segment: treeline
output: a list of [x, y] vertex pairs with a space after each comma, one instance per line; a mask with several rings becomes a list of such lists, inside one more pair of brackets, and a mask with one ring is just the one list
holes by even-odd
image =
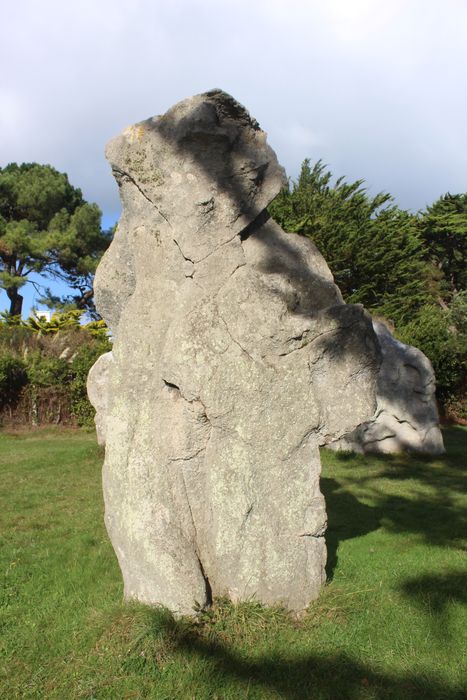
[[289, 184], [270, 206], [270, 213], [286, 231], [308, 236], [313, 240], [327, 261], [347, 303], [361, 303], [375, 316], [382, 317], [393, 327], [396, 337], [406, 343], [418, 346], [430, 359], [436, 372], [438, 400], [446, 413], [455, 418], [466, 419], [467, 277], [466, 259], [467, 245], [467, 194], [444, 195], [424, 211], [416, 214], [400, 209], [388, 193], [370, 197], [361, 180], [349, 184], [342, 177], [333, 182], [332, 174], [320, 160], [313, 165], [305, 159], [298, 180]]
[[[362, 180], [351, 183], [333, 177], [320, 160], [314, 165], [305, 159], [298, 180], [284, 189], [270, 206], [270, 212], [286, 231], [311, 237], [324, 255], [347, 302], [363, 304], [373, 315], [384, 318], [401, 341], [419, 347], [432, 361], [437, 379], [438, 400], [444, 413], [457, 419], [467, 419], [466, 392], [467, 302], [467, 194], [446, 194], [422, 212], [414, 214], [399, 208], [388, 193], [370, 197]], [[92, 283], [96, 267], [114, 232], [102, 230], [100, 208], [83, 200], [81, 191], [70, 184], [66, 175], [47, 165], [13, 163], [0, 170], [0, 286], [10, 299], [10, 310], [0, 321], [0, 416], [3, 421], [90, 423], [93, 413], [85, 392], [86, 374], [96, 358], [111, 347], [103, 323], [80, 325], [82, 311], [98, 320], [93, 301]], [[45, 288], [40, 302], [65, 310], [57, 313], [50, 324], [35, 320], [21, 321], [22, 297], [20, 291], [27, 283], [37, 286], [37, 276], [65, 282], [72, 293], [57, 299]]]
[[74, 309], [56, 313], [49, 322], [42, 319], [31, 318], [24, 322], [19, 316], [12, 316], [5, 312], [0, 315], [0, 425], [38, 425], [45, 424], [92, 425], [94, 411], [87, 397], [86, 388], [87, 375], [91, 366], [101, 354], [111, 349], [107, 329], [103, 321], [94, 321], [81, 326], [82, 311]]

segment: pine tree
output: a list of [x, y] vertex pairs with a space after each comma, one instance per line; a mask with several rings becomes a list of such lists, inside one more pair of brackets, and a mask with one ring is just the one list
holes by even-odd
[[10, 315], [21, 315], [23, 298], [19, 291], [23, 285], [29, 282], [31, 273], [65, 281], [83, 294], [87, 291], [92, 298], [92, 277], [99, 259], [110, 242], [110, 235], [100, 229], [101, 212], [96, 204], [88, 204], [83, 198], [81, 191], [70, 184], [66, 174], [60, 173], [51, 166], [34, 163], [12, 164], [0, 169], [0, 288], [5, 290], [10, 300]]

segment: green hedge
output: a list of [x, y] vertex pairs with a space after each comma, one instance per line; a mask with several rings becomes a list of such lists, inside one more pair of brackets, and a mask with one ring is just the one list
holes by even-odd
[[[3, 419], [17, 423], [33, 423], [48, 422], [50, 415], [63, 416], [65, 420], [81, 425], [93, 425], [94, 411], [87, 397], [86, 381], [89, 370], [99, 356], [112, 348], [104, 322], [95, 322], [85, 325], [80, 324], [80, 312], [70, 311], [54, 315], [51, 322], [33, 320], [25, 322], [18, 318], [12, 318], [4, 315], [0, 322], [0, 409]], [[58, 404], [54, 410], [54, 400]]]

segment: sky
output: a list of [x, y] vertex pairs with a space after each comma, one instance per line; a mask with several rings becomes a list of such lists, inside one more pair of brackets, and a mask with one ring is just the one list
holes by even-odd
[[[70, 3], [59, 0], [1, 0], [0, 51], [0, 167], [10, 162], [45, 162], [68, 174], [71, 184], [81, 188], [86, 199], [101, 206], [104, 226], [113, 224], [120, 214], [119, 193], [103, 154], [106, 142], [130, 124], [161, 113], [181, 99], [219, 86], [244, 104], [268, 134], [268, 140], [290, 177], [297, 177], [302, 159], [323, 160], [336, 176], [345, 175], [349, 181], [364, 178], [371, 194], [390, 191], [399, 205], [417, 212], [446, 192], [467, 191], [467, 0], [250, 0], [76, 0]], [[33, 288], [25, 296], [25, 311], [34, 302]], [[8, 307], [6, 294], [0, 291], [0, 310]]]

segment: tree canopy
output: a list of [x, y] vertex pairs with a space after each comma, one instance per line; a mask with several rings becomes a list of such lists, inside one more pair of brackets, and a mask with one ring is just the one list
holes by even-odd
[[80, 189], [74, 187], [69, 183], [67, 175], [59, 172], [51, 166], [34, 163], [12, 164], [0, 169], [0, 288], [5, 290], [10, 301], [10, 315], [21, 315], [23, 298], [19, 291], [30, 279], [32, 273], [64, 281], [76, 292], [72, 300], [80, 308], [92, 308], [92, 280], [98, 261], [110, 242], [111, 232], [101, 231], [101, 213], [99, 207], [84, 200]]
[[426, 209], [419, 220], [419, 229], [425, 244], [427, 258], [441, 271], [443, 280], [443, 290], [449, 297], [467, 288], [467, 193], [454, 195], [447, 193]]

